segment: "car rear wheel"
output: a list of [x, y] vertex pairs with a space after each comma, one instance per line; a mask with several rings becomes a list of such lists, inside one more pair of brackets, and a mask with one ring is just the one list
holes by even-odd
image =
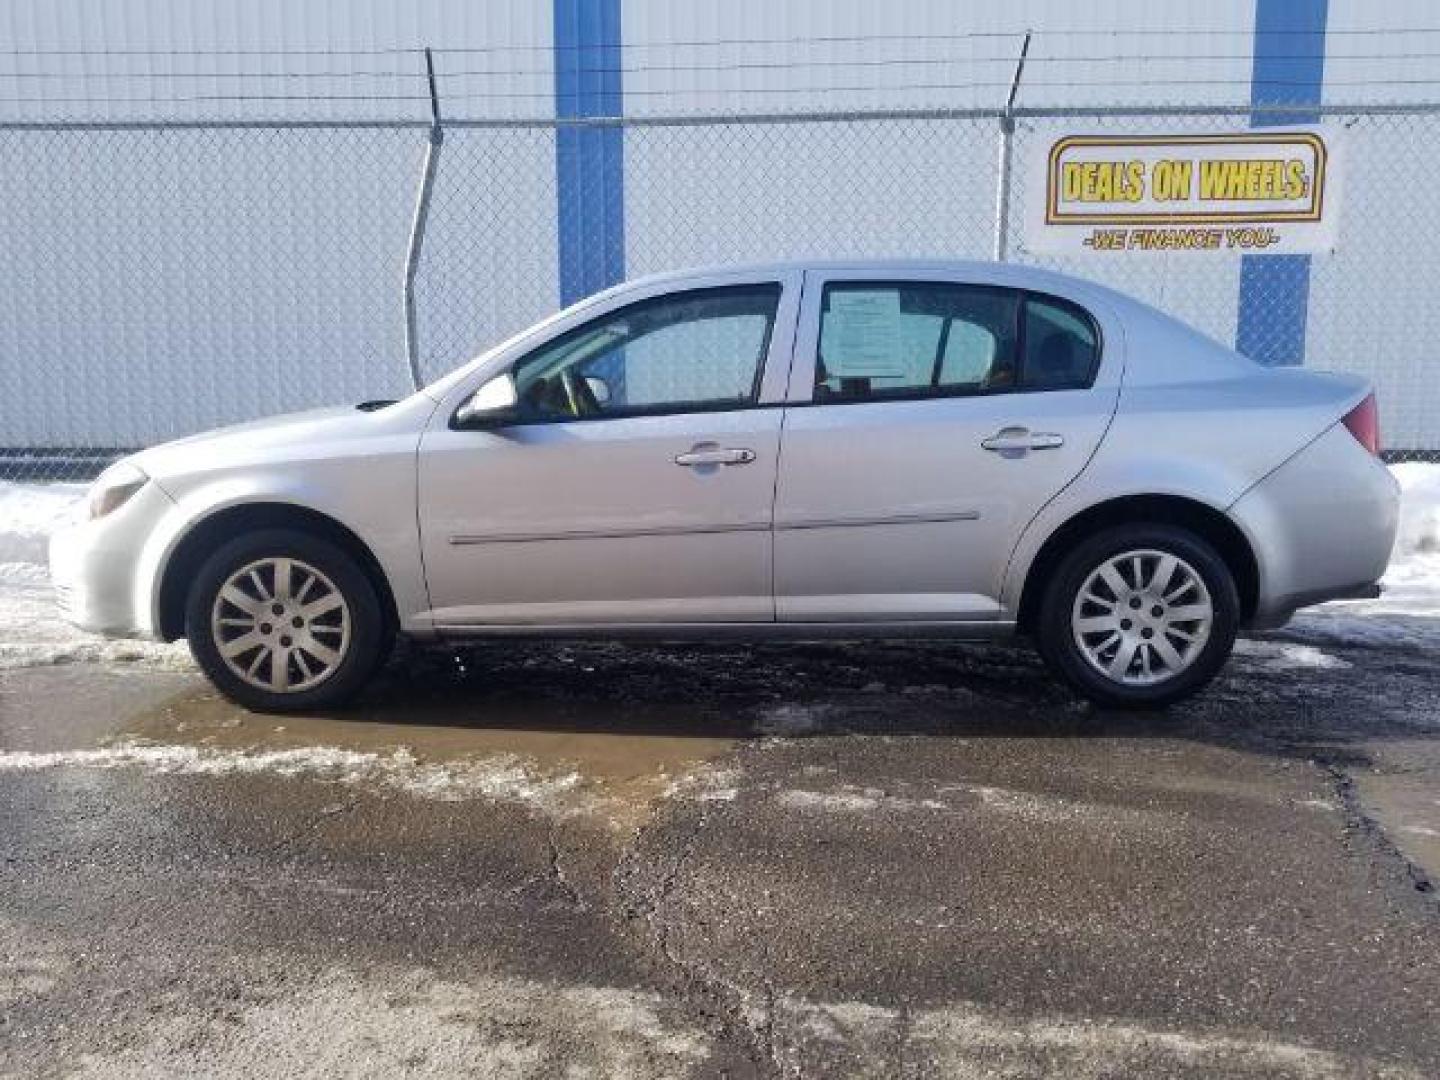
[[233, 701], [256, 711], [283, 712], [335, 707], [352, 699], [384, 659], [391, 641], [382, 606], [367, 575], [347, 553], [325, 539], [296, 530], [270, 529], [243, 535], [220, 548], [200, 567], [186, 601], [186, 634], [194, 658], [217, 688]]
[[1239, 624], [1240, 608], [1237, 588], [1228, 567], [1210, 545], [1189, 530], [1165, 525], [1126, 525], [1107, 530], [1086, 540], [1060, 562], [1044, 594], [1037, 628], [1040, 651], [1054, 672], [1098, 704], [1119, 707], [1163, 707], [1196, 693], [1214, 677], [1231, 653]]

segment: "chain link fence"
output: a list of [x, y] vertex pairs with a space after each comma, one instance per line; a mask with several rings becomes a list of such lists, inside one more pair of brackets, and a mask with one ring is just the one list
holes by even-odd
[[[1222, 132], [1248, 126], [1243, 110], [1015, 111], [1008, 196], [1002, 197], [1001, 114], [998, 110], [664, 117], [623, 120], [468, 120], [445, 124], [422, 235], [411, 235], [431, 125], [422, 121], [13, 123], [0, 125], [0, 227], [8, 257], [0, 266], [0, 478], [84, 476], [117, 453], [217, 425], [288, 410], [402, 395], [413, 383], [406, 343], [406, 269], [414, 255], [415, 369], [430, 380], [556, 308], [559, 295], [557, 133], [566, 123], [618, 126], [623, 147], [624, 257], [628, 276], [699, 264], [819, 257], [992, 257], [1001, 207], [1010, 257], [1103, 281], [1171, 312], [1225, 342], [1236, 341], [1239, 254], [1034, 258], [1025, 247], [1027, 182], [1056, 136], [1081, 132]], [[1430, 301], [1440, 210], [1430, 178], [1440, 134], [1440, 108], [1329, 108], [1326, 120], [1346, 128], [1346, 183], [1337, 250], [1311, 259], [1305, 365], [1364, 374], [1378, 385], [1386, 446], [1395, 458], [1440, 460], [1440, 379], [1436, 379], [1440, 310]]]

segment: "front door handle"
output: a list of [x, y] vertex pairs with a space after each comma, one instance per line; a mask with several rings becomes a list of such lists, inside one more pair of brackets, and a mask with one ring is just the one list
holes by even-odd
[[1004, 428], [992, 436], [983, 440], [980, 445], [988, 451], [999, 453], [1005, 456], [1021, 456], [1029, 451], [1059, 448], [1064, 445], [1064, 438], [1057, 433], [1031, 432], [1028, 428], [1017, 426]]
[[756, 452], [747, 448], [722, 448], [714, 444], [700, 444], [689, 451], [678, 455], [674, 458], [675, 464], [686, 467], [703, 467], [707, 466], [748, 464], [756, 460]]

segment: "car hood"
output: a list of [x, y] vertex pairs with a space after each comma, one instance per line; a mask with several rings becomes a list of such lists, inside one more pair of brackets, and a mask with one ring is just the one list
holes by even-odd
[[312, 409], [238, 423], [200, 432], [161, 444], [142, 452], [141, 456], [210, 442], [221, 441], [242, 435], [265, 439], [278, 438], [284, 440], [296, 433], [296, 428], [306, 428], [340, 417], [348, 417], [356, 414], [353, 407], [338, 406]]
[[237, 424], [192, 435], [145, 449], [129, 460], [153, 478], [232, 467], [267, 459], [286, 458], [301, 460], [308, 457], [341, 455], [358, 440], [412, 433], [417, 439], [424, 416], [410, 415], [433, 410], [433, 402], [423, 399], [423, 409], [407, 408], [411, 399], [394, 406], [369, 412], [350, 406], [320, 408]]

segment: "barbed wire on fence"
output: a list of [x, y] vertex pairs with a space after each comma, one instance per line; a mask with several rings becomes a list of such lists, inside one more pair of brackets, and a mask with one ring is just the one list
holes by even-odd
[[[1059, 33], [1012, 31], [749, 36], [708, 39], [627, 40], [624, 47], [515, 43], [433, 49], [440, 92], [457, 112], [479, 119], [521, 113], [539, 119], [580, 91], [555, 84], [557, 68], [579, 80], [615, 76], [625, 79], [625, 100], [649, 113], [724, 112], [726, 104], [782, 102], [817, 108], [973, 107], [1002, 104], [1021, 44], [1032, 42], [1018, 105], [1159, 104], [1246, 104], [1258, 89], [1272, 98], [1305, 97], [1310, 84], [1281, 70], [1256, 75], [1256, 41], [1284, 40], [1284, 65], [1323, 61], [1329, 69], [1325, 86], [1358, 102], [1411, 100], [1440, 93], [1440, 27], [1271, 30], [1084, 29]], [[207, 110], [225, 109], [254, 118], [288, 119], [309, 108], [320, 120], [382, 108], [403, 119], [423, 113], [428, 96], [423, 46], [387, 48], [187, 49], [133, 48], [0, 50], [0, 119], [89, 119], [123, 113], [126, 118], [205, 118]]]

